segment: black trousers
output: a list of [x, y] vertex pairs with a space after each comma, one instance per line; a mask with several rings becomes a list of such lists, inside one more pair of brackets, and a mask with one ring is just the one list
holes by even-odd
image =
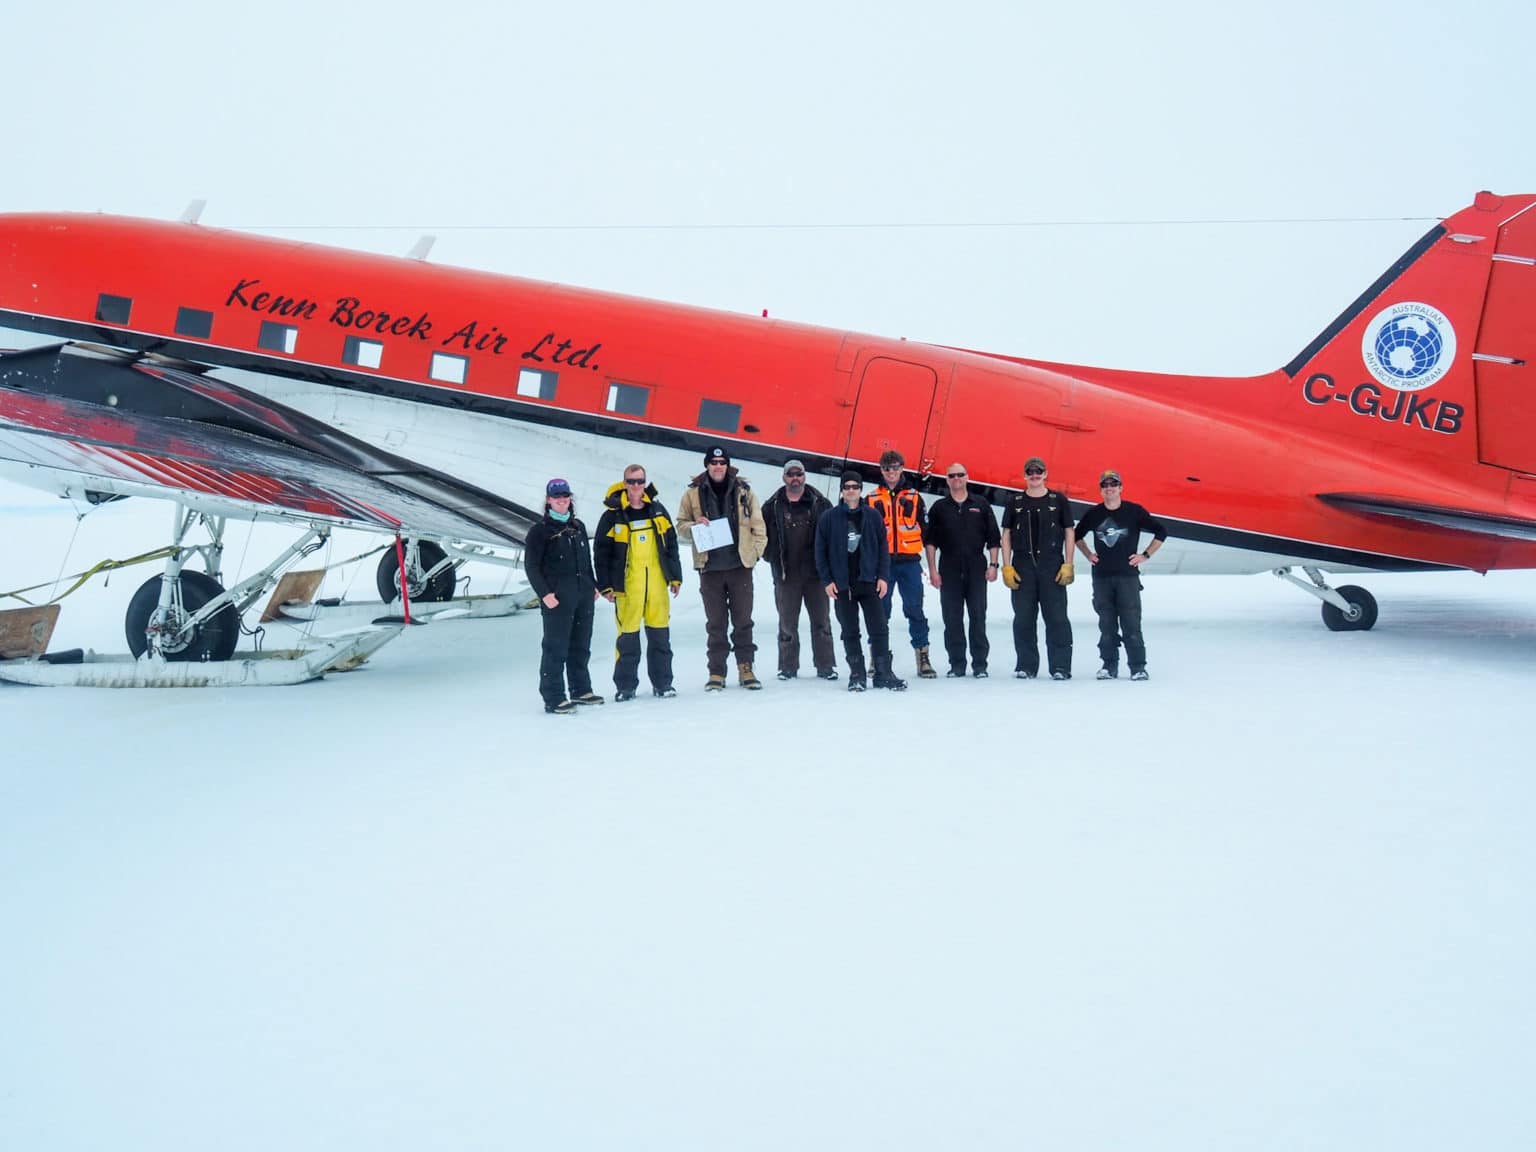
[[825, 587], [816, 576], [802, 578], [786, 578], [775, 586], [778, 615], [778, 671], [797, 674], [800, 666], [801, 648], [799, 628], [802, 605], [809, 619], [812, 655], [815, 668], [819, 672], [835, 668], [835, 657], [830, 623], [831, 609]]
[[[670, 627], [655, 628], [644, 625], [647, 673], [653, 689], [659, 691], [672, 686], [673, 678], [672, 664], [673, 654], [670, 642]], [[619, 633], [617, 638], [614, 683], [618, 690], [634, 692], [637, 688], [641, 651], [641, 632]]]
[[850, 591], [840, 590], [835, 602], [850, 679], [862, 678], [866, 671], [860, 631], [859, 618], [861, 611], [869, 634], [871, 662], [876, 663], [890, 655], [888, 623], [884, 606], [874, 584], [863, 584]]
[[986, 607], [987, 601], [986, 564], [980, 560], [963, 570], [941, 571], [940, 601], [944, 628], [944, 642], [951, 670], [962, 673], [966, 670], [967, 618], [969, 623], [969, 646], [972, 672], [986, 671], [990, 648], [986, 632]]
[[593, 589], [573, 582], [563, 583], [554, 590], [559, 604], [552, 609], [542, 605], [543, 638], [540, 671], [540, 694], [546, 704], [555, 704], [567, 698], [567, 682], [572, 698], [592, 691], [589, 667], [594, 615]]
[[1130, 672], [1143, 670], [1147, 660], [1142, 634], [1141, 586], [1139, 576], [1133, 574], [1093, 578], [1093, 606], [1098, 616], [1100, 633], [1099, 650], [1104, 667], [1118, 670], [1119, 643], [1123, 640]]
[[1063, 561], [1059, 559], [1032, 560], [1015, 554], [1014, 567], [1021, 585], [1010, 593], [1014, 613], [1013, 634], [1016, 653], [1016, 670], [1035, 676], [1040, 670], [1037, 621], [1040, 616], [1044, 617], [1046, 638], [1048, 671], [1071, 675], [1073, 637], [1068, 611], [1067, 588], [1054, 582]]
[[726, 675], [727, 656], [733, 652], [738, 663], [753, 663], [756, 646], [753, 641], [753, 571], [744, 567], [717, 572], [702, 571], [698, 573], [706, 618], [708, 671], [710, 675]]

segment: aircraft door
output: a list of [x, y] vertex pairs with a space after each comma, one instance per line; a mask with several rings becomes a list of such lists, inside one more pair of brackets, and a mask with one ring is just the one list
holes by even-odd
[[877, 462], [884, 451], [894, 449], [902, 453], [910, 470], [925, 467], [924, 446], [938, 381], [934, 370], [926, 366], [884, 357], [875, 357], [864, 363], [846, 456], [851, 461]]

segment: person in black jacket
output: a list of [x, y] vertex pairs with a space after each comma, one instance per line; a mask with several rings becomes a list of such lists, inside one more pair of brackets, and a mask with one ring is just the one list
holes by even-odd
[[546, 484], [545, 517], [528, 531], [524, 548], [524, 569], [541, 606], [543, 633], [540, 690], [547, 714], [571, 714], [577, 705], [598, 705], [605, 701], [593, 692], [588, 665], [597, 589], [587, 528], [575, 517], [572, 492], [567, 480], [556, 478]]
[[815, 536], [817, 523], [832, 506], [824, 495], [808, 486], [804, 463], [792, 458], [783, 467], [783, 485], [762, 506], [767, 536], [767, 557], [771, 568], [778, 611], [778, 680], [796, 679], [800, 664], [799, 624], [802, 604], [809, 616], [813, 664], [820, 679], [837, 680], [830, 619], [831, 609], [816, 564]]
[[605, 509], [596, 529], [594, 557], [600, 593], [616, 607], [617, 634], [614, 678], [616, 703], [635, 699], [638, 684], [642, 626], [646, 636], [647, 672], [655, 697], [674, 698], [669, 600], [677, 597], [682, 579], [677, 532], [643, 466], [634, 463], [625, 469], [622, 481], [611, 486], [604, 500]]
[[1000, 537], [997, 520], [989, 503], [981, 495], [968, 492], [967, 469], [957, 462], [947, 469], [948, 497], [935, 501], [929, 509], [924, 541], [931, 584], [939, 590], [950, 678], [966, 675], [966, 616], [969, 620], [969, 641], [972, 675], [985, 679], [990, 648], [986, 632], [987, 583], [997, 580]]
[[[1145, 645], [1141, 629], [1142, 611], [1140, 573], [1146, 562], [1161, 548], [1167, 529], [1141, 505], [1122, 500], [1122, 477], [1111, 468], [1100, 475], [1102, 502], [1086, 512], [1076, 527], [1077, 546], [1092, 564], [1093, 605], [1099, 617], [1100, 633], [1099, 649], [1103, 664], [1096, 677], [1101, 680], [1117, 679], [1119, 647], [1123, 639], [1132, 680], [1147, 680]], [[1142, 532], [1155, 536], [1144, 551], [1139, 549]], [[1087, 539], [1091, 532], [1097, 541], [1097, 552], [1088, 545]]]
[[834, 600], [849, 669], [849, 691], [864, 692], [866, 684], [866, 670], [859, 627], [861, 609], [869, 632], [875, 687], [902, 691], [908, 686], [893, 673], [887, 620], [881, 600], [889, 588], [890, 562], [881, 512], [862, 502], [862, 479], [856, 471], [844, 472], [841, 483], [841, 502], [822, 516], [816, 532], [816, 564], [828, 598]]

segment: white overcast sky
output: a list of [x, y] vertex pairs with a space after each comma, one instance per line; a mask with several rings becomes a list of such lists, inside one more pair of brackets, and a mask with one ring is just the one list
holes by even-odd
[[[764, 4], [276, 3], [230, 6], [172, 1], [25, 5], [7, 16], [8, 61], [0, 74], [10, 147], [0, 210], [69, 209], [175, 217], [193, 197], [210, 201], [203, 222], [404, 253], [422, 231], [438, 234], [434, 260], [875, 332], [1085, 363], [1219, 373], [1264, 372], [1289, 358], [1437, 218], [1467, 204], [1476, 190], [1536, 191], [1536, 157], [1528, 147], [1536, 9], [1520, 2], [1213, 3], [784, 3]], [[1169, 224], [1207, 220], [1302, 221], [1258, 224]]]

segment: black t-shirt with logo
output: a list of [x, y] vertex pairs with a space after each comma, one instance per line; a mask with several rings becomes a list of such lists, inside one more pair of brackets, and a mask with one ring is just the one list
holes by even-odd
[[1102, 503], [1090, 509], [1078, 523], [1076, 532], [1077, 540], [1084, 540], [1090, 531], [1095, 535], [1094, 550], [1100, 559], [1093, 569], [1093, 577], [1107, 577], [1135, 573], [1135, 568], [1128, 562], [1140, 549], [1140, 537], [1143, 532], [1151, 533], [1158, 542], [1166, 538], [1166, 528], [1142, 506], [1131, 501], [1122, 501], [1117, 509], [1110, 511]]

